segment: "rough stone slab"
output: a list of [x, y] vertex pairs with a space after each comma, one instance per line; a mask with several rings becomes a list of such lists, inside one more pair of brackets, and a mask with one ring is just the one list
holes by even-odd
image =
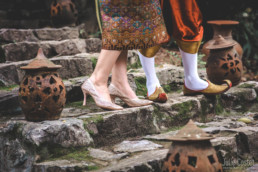
[[39, 163], [34, 164], [33, 167], [33, 172], [73, 172], [89, 170], [90, 165], [91, 166], [95, 166], [95, 164], [91, 162], [84, 162], [86, 161], [78, 162], [74, 162], [66, 160], [58, 160], [54, 161], [51, 161]]
[[244, 154], [245, 152], [249, 152], [254, 158], [257, 162], [258, 158], [258, 127], [246, 126], [248, 127], [243, 127], [231, 130], [239, 132], [238, 133], [238, 135], [236, 136], [238, 144], [239, 152], [240, 154]]
[[220, 161], [221, 162], [232, 161], [236, 161], [238, 158], [238, 148], [236, 140], [236, 137], [232, 136], [234, 137], [229, 136], [231, 137], [217, 137], [211, 140], [212, 145], [215, 149], [217, 153], [218, 157]]
[[105, 151], [100, 149], [96, 149], [90, 148], [88, 149], [89, 151], [89, 153], [91, 157], [105, 161], [113, 161], [120, 160], [122, 158], [127, 156], [129, 154], [127, 153], [123, 153], [115, 154], [111, 152]]
[[1, 129], [0, 132], [0, 170], [1, 172], [18, 171], [16, 172], [25, 171], [31, 171], [35, 158], [33, 154], [25, 150], [20, 140], [16, 139], [11, 139], [7, 137], [3, 137], [1, 134]]
[[[32, 59], [36, 57], [37, 52], [40, 47], [42, 48], [45, 55], [49, 58], [56, 56], [63, 56], [72, 55], [80, 53], [85, 53], [98, 52], [96, 47], [99, 47], [99, 41], [94, 39], [96, 41], [89, 41], [93, 39], [86, 40], [82, 39], [68, 39], [70, 40], [55, 41], [51, 41], [31, 42], [26, 42], [12, 43], [4, 45], [2, 47], [5, 57], [6, 62], [7, 61], [20, 61]], [[89, 42], [86, 46], [86, 42]]]
[[203, 97], [202, 95], [193, 97], [189, 96], [183, 96], [182, 93], [178, 94], [179, 93], [171, 93], [173, 94], [168, 94], [168, 101], [165, 103], [155, 103], [155, 107], [157, 112], [155, 115], [156, 122], [157, 124], [156, 126], [159, 131], [166, 130], [170, 127], [173, 126], [178, 126], [186, 124], [190, 118], [193, 119], [201, 114], [201, 104], [200, 99], [204, 98]]
[[171, 141], [170, 139], [171, 137], [176, 135], [178, 131], [178, 130], [176, 131], [172, 131], [161, 134], [153, 135], [149, 135], [142, 137], [145, 139], [151, 140], [162, 141]]
[[164, 149], [160, 150], [157, 150], [144, 152], [129, 158], [122, 160], [115, 164], [110, 166], [96, 171], [97, 172], [130, 172], [137, 171], [144, 172], [157, 171], [161, 171], [164, 157], [165, 158], [168, 151], [168, 149]]
[[253, 165], [253, 166], [248, 168], [246, 171], [247, 172], [257, 172], [258, 170], [258, 164], [257, 164]]
[[32, 29], [0, 29], [0, 40], [8, 42], [21, 42], [25, 41], [36, 42], [42, 40], [56, 40], [56, 41], [68, 39], [75, 39], [79, 38], [79, 33], [78, 28], [64, 27], [62, 28], [52, 28]]
[[44, 143], [55, 144], [57, 144], [61, 146], [66, 147], [86, 146], [92, 143], [93, 141], [88, 132], [85, 131], [83, 127], [83, 121], [78, 119], [68, 118], [63, 118], [63, 119], [51, 121], [45, 121], [37, 123], [30, 122], [26, 121], [21, 121], [17, 122], [22, 124], [23, 125], [21, 134], [27, 142], [31, 143], [31, 144], [39, 146]]
[[86, 52], [92, 52], [97, 53], [101, 51], [102, 45], [102, 41], [98, 38], [89, 38], [91, 39], [87, 39], [85, 40], [86, 44]]
[[156, 144], [150, 141], [146, 140], [141, 140], [137, 141], [124, 141], [121, 143], [114, 146], [113, 150], [116, 152], [131, 152], [129, 153], [144, 151], [154, 150], [160, 148], [164, 146], [157, 144]]
[[10, 114], [14, 114], [16, 112], [20, 111], [18, 100], [18, 88], [16, 88], [11, 91], [0, 91], [0, 116], [3, 115]]
[[153, 123], [153, 107], [150, 105], [147, 106], [131, 108], [127, 108], [123, 110], [106, 112], [100, 113], [95, 113], [89, 114], [79, 117], [81, 119], [86, 120], [90, 117], [94, 118], [94, 116], [103, 116], [103, 118], [100, 122], [96, 122], [88, 123], [92, 127], [94, 125], [98, 132], [92, 136], [94, 140], [95, 145], [99, 146], [108, 145], [113, 145], [122, 141], [128, 138], [138, 136], [142, 136], [148, 134], [153, 134], [157, 133], [156, 129]]
[[[76, 77], [89, 75], [93, 72], [93, 68], [91, 58], [95, 58], [98, 54], [94, 54], [82, 53], [84, 54], [80, 54], [73, 56], [64, 56], [51, 58], [50, 60], [56, 64], [58, 64], [62, 65], [62, 68], [58, 70], [59, 73], [61, 78], [64, 79], [72, 78]], [[19, 84], [25, 74], [25, 71], [20, 69], [21, 66], [25, 66], [26, 65], [31, 61], [29, 60], [25, 61], [19, 62], [14, 62], [2, 64], [0, 64], [0, 68], [1, 72], [0, 75], [0, 79], [6, 86], [14, 84]]]

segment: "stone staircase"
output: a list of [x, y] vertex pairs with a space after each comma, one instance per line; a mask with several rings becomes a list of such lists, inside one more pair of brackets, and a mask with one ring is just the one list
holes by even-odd
[[[242, 83], [219, 96], [183, 96], [181, 89], [183, 82], [183, 68], [167, 64], [156, 67], [157, 74], [163, 87], [169, 94], [169, 101], [163, 104], [157, 103], [145, 107], [129, 108], [118, 99], [117, 103], [125, 107], [122, 111], [104, 111], [96, 106], [92, 99], [88, 101], [86, 107], [82, 107], [82, 93], [80, 87], [83, 82], [92, 72], [101, 47], [101, 42], [98, 38], [84, 39], [79, 39], [79, 28], [66, 27], [57, 29], [53, 28], [35, 29], [0, 29], [0, 39], [2, 43], [1, 49], [0, 80], [3, 87], [0, 92], [0, 171], [33, 171], [37, 172], [50, 171], [60, 172], [67, 171], [123, 171], [138, 172], [161, 171], [162, 163], [171, 144], [169, 137], [174, 134], [190, 119], [194, 119], [197, 125], [207, 132], [213, 134], [217, 137], [211, 141], [217, 152], [219, 158], [223, 165], [225, 171], [236, 170], [256, 171], [257, 167], [258, 155], [258, 126], [257, 117], [258, 111], [257, 107], [258, 103], [258, 83], [251, 81]], [[61, 119], [55, 121], [29, 122], [25, 120], [18, 103], [18, 85], [24, 74], [20, 67], [27, 64], [34, 58], [39, 47], [42, 47], [47, 57], [56, 64], [61, 64], [63, 67], [59, 72], [64, 81], [67, 93], [67, 103], [62, 113]], [[130, 85], [142, 99], [146, 95], [145, 76], [142, 69], [129, 69], [128, 74]], [[249, 118], [252, 122], [247, 124], [238, 120], [242, 116]], [[129, 51], [129, 59], [137, 58], [135, 51]], [[200, 71], [200, 76], [205, 77], [205, 71]]]

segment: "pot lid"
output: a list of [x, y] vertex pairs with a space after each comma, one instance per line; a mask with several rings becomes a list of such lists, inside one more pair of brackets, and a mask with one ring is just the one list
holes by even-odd
[[175, 136], [170, 137], [169, 140], [176, 141], [198, 141], [209, 140], [215, 137], [213, 137], [213, 136], [204, 132], [203, 130], [196, 126], [192, 120], [188, 120], [190, 121], [180, 130], [178, 132]]
[[240, 23], [238, 21], [228, 20], [210, 20], [212, 21], [207, 21], [208, 24], [221, 25], [236, 25]]
[[62, 67], [61, 65], [56, 65], [48, 59], [46, 57], [43, 52], [42, 48], [39, 48], [36, 58], [35, 58], [26, 66], [21, 67], [21, 69], [28, 70], [44, 69], [58, 69]]
[[208, 49], [220, 49], [225, 48], [232, 47], [237, 44], [234, 40], [228, 40], [224, 39], [221, 35], [218, 35], [215, 39], [214, 43], [206, 47]]

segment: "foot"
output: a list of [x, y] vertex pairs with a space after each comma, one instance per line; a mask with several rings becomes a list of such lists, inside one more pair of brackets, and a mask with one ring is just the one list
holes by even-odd
[[224, 83], [226, 83], [222, 85], [218, 85], [214, 84], [207, 80], [208, 84], [208, 87], [202, 90], [194, 90], [190, 89], [186, 86], [184, 84], [183, 89], [183, 94], [186, 95], [190, 95], [188, 96], [193, 95], [200, 94], [211, 95], [215, 95], [223, 93], [230, 89], [232, 86], [232, 84], [230, 80], [224, 80]]
[[101, 97], [105, 100], [109, 102], [112, 102], [111, 99], [108, 89], [107, 85], [105, 84], [100, 83], [98, 82], [93, 78], [89, 78], [93, 84], [98, 94], [102, 96]]
[[168, 97], [166, 93], [165, 92], [162, 87], [156, 87], [156, 89], [154, 93], [149, 95], [150, 94], [147, 94], [147, 98], [152, 101], [156, 102], [165, 103], [167, 101]]
[[128, 98], [130, 99], [134, 99], [138, 98], [135, 93], [132, 89], [129, 84], [122, 84], [118, 82], [112, 82], [113, 85], [124, 95]]

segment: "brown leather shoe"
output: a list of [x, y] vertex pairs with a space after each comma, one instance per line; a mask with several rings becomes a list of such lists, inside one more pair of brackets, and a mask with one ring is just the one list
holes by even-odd
[[223, 80], [225, 84], [221, 85], [217, 85], [212, 83], [208, 80], [207, 79], [208, 85], [209, 86], [205, 89], [201, 90], [197, 90], [197, 91], [189, 89], [184, 85], [183, 88], [183, 94], [187, 96], [195, 95], [200, 94], [211, 95], [215, 95], [223, 93], [230, 89], [232, 86], [232, 82], [229, 80]]
[[165, 103], [167, 101], [168, 97], [166, 93], [165, 92], [162, 87], [156, 87], [156, 89], [154, 93], [149, 96], [148, 95], [147, 93], [147, 98], [152, 101], [156, 102]]

